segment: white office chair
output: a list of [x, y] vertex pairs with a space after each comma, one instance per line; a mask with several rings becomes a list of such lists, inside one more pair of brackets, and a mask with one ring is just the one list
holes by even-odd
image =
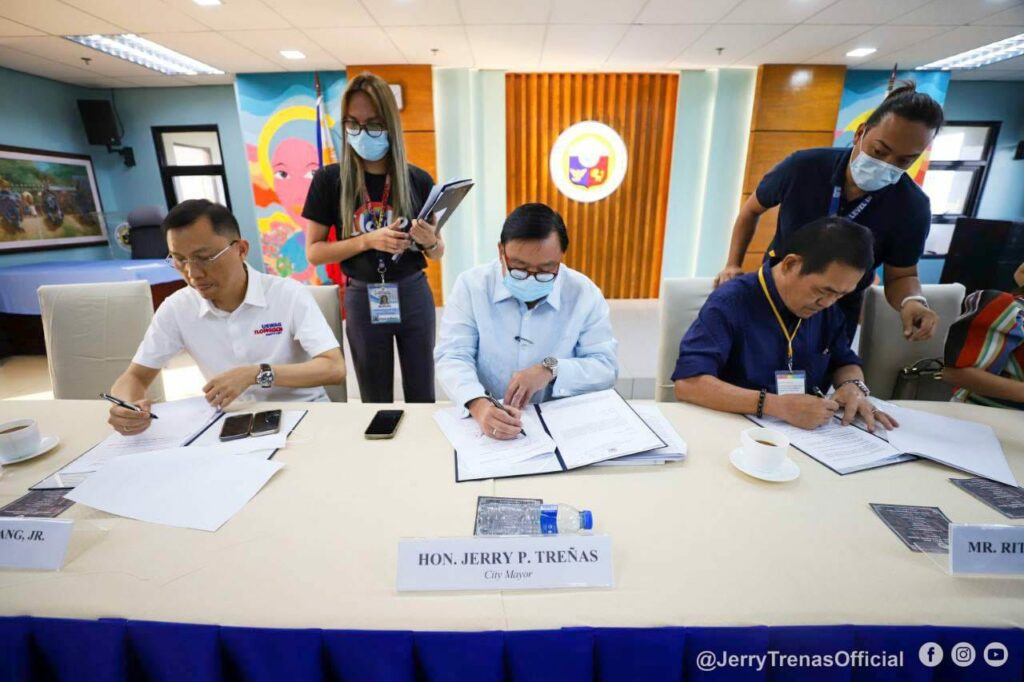
[[655, 400], [659, 402], [675, 402], [673, 383], [670, 378], [674, 370], [679, 352], [679, 344], [683, 336], [695, 320], [704, 303], [713, 290], [713, 278], [680, 278], [664, 280], [660, 304], [660, 324], [658, 358], [656, 381]]
[[[344, 346], [339, 289], [337, 285], [309, 286], [313, 297], [338, 341], [344, 357]], [[347, 379], [341, 383], [334, 385], [324, 385], [331, 402], [348, 402]]]
[[[98, 399], [100, 392], [106, 392], [129, 365], [153, 317], [153, 305], [149, 282], [139, 281], [39, 286], [38, 291], [49, 370], [55, 399]], [[159, 373], [146, 394], [151, 401], [164, 401], [163, 377]]]
[[898, 372], [922, 359], [943, 357], [944, 346], [950, 326], [960, 314], [961, 307], [965, 294], [965, 286], [958, 284], [922, 285], [922, 293], [928, 299], [929, 305], [940, 317], [934, 336], [930, 340], [921, 342], [909, 342], [904, 339], [902, 325], [899, 315], [886, 300], [883, 287], [873, 286], [866, 290], [860, 338], [859, 353], [864, 363], [865, 380], [874, 395], [883, 399], [892, 398]]

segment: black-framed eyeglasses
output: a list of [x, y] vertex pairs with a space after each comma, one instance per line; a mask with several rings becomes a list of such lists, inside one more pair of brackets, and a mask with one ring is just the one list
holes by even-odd
[[538, 271], [533, 271], [522, 269], [513, 269], [509, 264], [503, 253], [504, 263], [510, 276], [514, 279], [522, 281], [527, 279], [528, 277], [533, 276], [535, 280], [541, 283], [547, 283], [551, 282], [557, 277], [558, 271], [554, 272]]
[[206, 257], [196, 257], [184, 258], [174, 255], [168, 255], [165, 260], [168, 264], [180, 271], [184, 271], [186, 267], [197, 267], [205, 271], [208, 267], [212, 266], [214, 262], [224, 254], [235, 244], [240, 240], [232, 240], [226, 247], [212, 256]]
[[365, 131], [367, 135], [373, 138], [378, 138], [382, 135], [387, 132], [387, 126], [381, 122], [372, 121], [365, 124], [361, 124], [353, 119], [346, 119], [343, 123], [348, 135], [358, 135], [361, 131]]

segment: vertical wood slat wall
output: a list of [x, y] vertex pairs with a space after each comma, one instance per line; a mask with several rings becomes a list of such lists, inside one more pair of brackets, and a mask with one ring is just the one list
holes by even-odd
[[[758, 70], [741, 202], [745, 202], [756, 189], [762, 177], [787, 156], [800, 149], [831, 146], [845, 80], [846, 66], [773, 64], [760, 66]], [[753, 271], [759, 266], [776, 230], [778, 211], [776, 206], [762, 216], [743, 263], [744, 271]]]
[[[347, 77], [349, 81], [364, 71], [368, 71], [380, 77], [390, 84], [402, 85], [404, 107], [400, 113], [408, 161], [425, 170], [438, 182], [436, 163], [436, 143], [433, 100], [432, 69], [430, 65], [359, 65], [347, 67]], [[442, 271], [441, 262], [428, 258], [426, 274], [437, 305], [443, 305]]]
[[[506, 76], [507, 207], [509, 211], [526, 202], [543, 202], [563, 215], [571, 240], [565, 263], [589, 276], [608, 298], [656, 298], [659, 294], [678, 83], [678, 75], [646, 73], [511, 73]], [[628, 152], [627, 174], [619, 188], [611, 196], [593, 203], [576, 202], [561, 194], [550, 177], [548, 157], [559, 134], [573, 124], [591, 119], [608, 125], [621, 135]]]

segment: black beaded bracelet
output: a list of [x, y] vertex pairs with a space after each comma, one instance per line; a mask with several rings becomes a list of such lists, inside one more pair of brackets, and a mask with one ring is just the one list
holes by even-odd
[[759, 418], [763, 418], [764, 414], [764, 409], [766, 398], [767, 390], [763, 388], [760, 391], [758, 401], [756, 415]]

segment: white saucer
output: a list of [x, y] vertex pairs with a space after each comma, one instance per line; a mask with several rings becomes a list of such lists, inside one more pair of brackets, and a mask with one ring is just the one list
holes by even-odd
[[761, 480], [772, 482], [785, 482], [793, 480], [799, 477], [800, 473], [799, 467], [789, 458], [785, 458], [780, 468], [775, 471], [769, 472], [755, 468], [748, 463], [746, 454], [742, 448], [737, 448], [731, 452], [729, 458], [731, 463], [738, 469], [748, 475]]
[[46, 453], [53, 449], [60, 441], [59, 436], [49, 436], [41, 438], [40, 446], [37, 450], [21, 457], [11, 460], [0, 460], [0, 465], [4, 466], [24, 462]]

